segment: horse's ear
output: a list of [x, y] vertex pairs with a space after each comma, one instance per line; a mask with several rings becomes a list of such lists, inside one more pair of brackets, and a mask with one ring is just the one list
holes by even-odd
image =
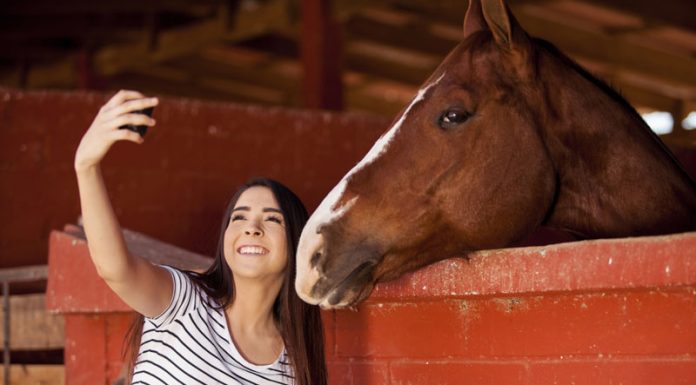
[[504, 0], [482, 0], [482, 13], [489, 28], [492, 33], [495, 40], [500, 46], [512, 49], [518, 43], [524, 42], [528, 40], [527, 34], [521, 27], [508, 8]]
[[481, 6], [481, 0], [470, 0], [467, 11], [465, 16], [463, 25], [464, 39], [465, 39], [473, 33], [481, 30], [488, 29], [483, 13]]

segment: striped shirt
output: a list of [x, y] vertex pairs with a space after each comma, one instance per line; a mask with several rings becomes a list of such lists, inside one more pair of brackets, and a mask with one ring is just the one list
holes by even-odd
[[133, 374], [132, 384], [170, 385], [175, 384], [261, 384], [266, 385], [293, 384], [292, 370], [285, 349], [276, 361], [268, 365], [256, 365], [243, 358], [232, 341], [223, 310], [214, 308], [214, 301], [183, 272], [167, 266], [162, 266], [171, 272], [173, 280], [173, 293], [171, 303], [159, 316], [152, 318], [145, 318], [141, 343]]

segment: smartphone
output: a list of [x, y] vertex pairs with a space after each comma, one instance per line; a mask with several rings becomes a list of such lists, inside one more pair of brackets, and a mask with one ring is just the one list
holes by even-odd
[[[118, 128], [121, 129], [126, 129], [139, 133], [141, 137], [144, 137], [147, 131], [148, 126], [144, 125], [138, 125], [126, 124], [128, 125], [123, 125]], [[135, 111], [132, 113], [137, 113], [144, 114], [150, 117], [151, 117], [154, 110], [154, 107], [150, 107], [142, 110]]]

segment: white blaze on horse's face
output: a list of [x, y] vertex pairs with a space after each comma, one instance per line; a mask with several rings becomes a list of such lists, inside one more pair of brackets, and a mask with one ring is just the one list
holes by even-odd
[[355, 196], [339, 207], [338, 204], [341, 200], [347, 184], [351, 176], [376, 159], [386, 151], [391, 141], [399, 130], [407, 115], [416, 104], [424, 99], [425, 93], [445, 76], [444, 71], [436, 80], [419, 90], [416, 96], [411, 103], [405, 110], [398, 121], [383, 135], [376, 142], [364, 158], [346, 174], [324, 199], [309, 219], [302, 232], [298, 247], [296, 260], [297, 264], [296, 290], [301, 299], [312, 304], [319, 304], [328, 307], [328, 303], [322, 303], [322, 298], [312, 298], [312, 289], [321, 276], [317, 268], [313, 268], [310, 261], [315, 253], [320, 252], [324, 247], [324, 238], [317, 230], [339, 219], [353, 206], [359, 197]]

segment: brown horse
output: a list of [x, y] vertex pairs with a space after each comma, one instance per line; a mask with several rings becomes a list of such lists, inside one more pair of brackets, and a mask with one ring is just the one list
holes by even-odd
[[367, 297], [377, 281], [391, 279], [446, 257], [463, 256], [474, 250], [507, 246], [542, 225], [570, 232], [578, 238], [617, 237], [681, 232], [696, 229], [696, 186], [637, 113], [619, 94], [592, 76], [545, 41], [528, 37], [502, 1], [471, 0], [464, 22], [464, 38], [426, 82], [413, 101], [363, 159], [334, 188], [311, 217], [301, 237], [297, 259], [296, 290], [305, 301], [328, 307], [352, 306]]

